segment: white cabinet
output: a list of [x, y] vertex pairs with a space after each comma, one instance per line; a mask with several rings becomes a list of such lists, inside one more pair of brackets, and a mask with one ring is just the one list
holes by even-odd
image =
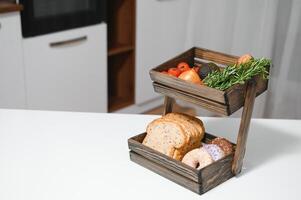
[[107, 50], [106, 23], [92, 26], [70, 30], [52, 34], [29, 38], [23, 40], [25, 69], [26, 73], [27, 100], [29, 109], [57, 110], [72, 111], [95, 112], [107, 112]]
[[25, 108], [26, 105], [24, 79], [24, 71], [22, 57], [22, 44], [21, 29], [20, 16], [18, 12], [12, 12], [14, 13], [0, 14], [0, 108]]
[[190, 5], [190, 0], [137, 0], [137, 7], [136, 38], [136, 92], [135, 90], [136, 98], [136, 104], [140, 104], [149, 101], [157, 96], [154, 92], [148, 72], [150, 68], [160, 64], [170, 58], [171, 58], [185, 50], [187, 37], [186, 37], [190, 30], [187, 30]]

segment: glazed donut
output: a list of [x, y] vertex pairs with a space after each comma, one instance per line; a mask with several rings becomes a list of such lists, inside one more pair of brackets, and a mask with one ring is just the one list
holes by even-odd
[[206, 149], [202, 147], [203, 148], [195, 149], [189, 152], [183, 157], [182, 162], [189, 166], [194, 167], [192, 168], [200, 169], [212, 163], [213, 161], [212, 157], [210, 155], [206, 150]]

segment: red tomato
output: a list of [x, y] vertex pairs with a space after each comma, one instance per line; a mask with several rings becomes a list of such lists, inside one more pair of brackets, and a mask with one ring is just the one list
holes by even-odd
[[168, 74], [169, 74], [173, 76], [178, 77], [181, 73], [181, 71], [177, 68], [171, 68], [169, 69], [168, 70]]
[[189, 66], [186, 62], [182, 62], [178, 64], [177, 67], [180, 71], [181, 69], [181, 73], [182, 72], [190, 70], [190, 67]]

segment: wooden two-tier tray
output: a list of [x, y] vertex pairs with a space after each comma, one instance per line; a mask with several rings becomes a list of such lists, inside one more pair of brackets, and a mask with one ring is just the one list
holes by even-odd
[[[232, 64], [236, 62], [239, 57], [201, 48], [194, 47], [174, 58], [158, 66], [150, 71], [150, 75], [153, 82], [154, 90], [166, 96], [164, 104], [165, 108], [163, 115], [172, 112], [172, 108], [174, 99], [179, 99], [196, 104], [206, 109], [228, 117], [243, 106], [243, 110], [237, 140], [235, 147], [235, 152], [199, 170], [190, 167], [142, 144], [146, 132], [133, 137], [128, 140], [131, 160], [155, 172], [160, 175], [193, 191], [199, 194], [206, 192], [241, 172], [250, 122], [255, 98], [266, 90], [268, 86], [268, 80], [264, 80], [260, 76], [254, 77], [242, 85], [237, 84], [226, 90], [222, 91], [202, 85], [199, 85], [184, 81], [178, 78], [159, 73], [162, 71], [175, 66], [181, 62], [186, 62], [191, 66], [198, 66], [205, 62], [213, 62], [217, 64], [221, 67], [224, 65]], [[207, 143], [216, 137], [206, 132], [203, 142]]]

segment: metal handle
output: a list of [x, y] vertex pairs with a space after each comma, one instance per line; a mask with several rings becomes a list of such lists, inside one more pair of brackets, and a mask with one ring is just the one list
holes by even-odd
[[83, 36], [75, 38], [62, 41], [54, 42], [50, 43], [49, 46], [52, 47], [59, 47], [72, 44], [82, 42], [87, 40], [89, 38], [86, 36]]

